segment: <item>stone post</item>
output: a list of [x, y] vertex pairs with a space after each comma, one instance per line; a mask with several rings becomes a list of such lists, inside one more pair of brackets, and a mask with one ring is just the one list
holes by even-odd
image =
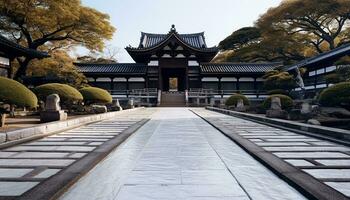
[[5, 113], [1, 113], [0, 116], [0, 127], [4, 127], [5, 126], [6, 114]]
[[133, 99], [129, 99], [128, 102], [128, 109], [132, 109], [135, 108], [134, 104], [134, 100]]
[[242, 112], [246, 111], [246, 110], [243, 99], [238, 99], [235, 109], [235, 111]]
[[116, 111], [122, 111], [123, 109], [120, 105], [119, 99], [116, 99], [114, 102], [113, 106], [113, 110]]
[[211, 99], [210, 97], [210, 106], [213, 107], [214, 107], [215, 103], [215, 100], [213, 96]]

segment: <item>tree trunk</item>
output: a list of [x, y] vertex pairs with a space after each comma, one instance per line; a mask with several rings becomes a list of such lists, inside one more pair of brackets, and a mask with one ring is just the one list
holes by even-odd
[[0, 127], [4, 127], [5, 126], [6, 114], [5, 113], [1, 113], [0, 116]]
[[33, 58], [25, 58], [24, 61], [19, 61], [19, 65], [20, 65], [17, 71], [14, 76], [15, 81], [16, 80], [19, 80], [25, 76], [26, 76], [26, 74], [29, 63], [32, 59]]

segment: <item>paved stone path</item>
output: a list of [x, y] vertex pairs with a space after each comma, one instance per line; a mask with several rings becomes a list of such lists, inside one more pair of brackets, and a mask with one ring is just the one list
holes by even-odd
[[[206, 110], [202, 109], [195, 109], [195, 112], [219, 128], [221, 127], [232, 132], [233, 134], [237, 134], [244, 139], [248, 140], [257, 146], [261, 147], [266, 151], [274, 155], [318, 180], [323, 184], [327, 185], [346, 196], [350, 197], [350, 148], [334, 143], [306, 136], [275, 128], [234, 117]], [[305, 180], [306, 182], [310, 180]]]
[[251, 199], [262, 200], [294, 200], [305, 199], [300, 193], [279, 178], [249, 155], [237, 145], [213, 127], [186, 108], [154, 108], [158, 111], [152, 116], [151, 120], [141, 128], [78, 182], [61, 197], [62, 200], [171, 200], [227, 200], [232, 199], [247, 200]]
[[154, 111], [143, 109], [142, 110], [122, 112], [119, 116], [112, 119], [91, 124], [44, 138], [39, 140], [15, 146], [15, 147], [4, 149], [0, 151], [0, 199], [10, 199], [24, 195], [31, 190], [54, 175], [60, 173], [61, 171], [95, 150], [106, 142], [116, 137], [122, 132], [141, 120], [148, 117]]

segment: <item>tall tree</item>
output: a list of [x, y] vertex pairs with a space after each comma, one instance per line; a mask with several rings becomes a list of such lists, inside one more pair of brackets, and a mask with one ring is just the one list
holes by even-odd
[[[101, 51], [104, 46], [104, 40], [112, 38], [115, 29], [111, 25], [109, 21], [109, 16], [94, 9], [82, 5], [80, 0], [0, 0], [0, 33], [8, 36], [19, 43], [35, 50], [46, 49], [44, 46], [48, 45], [54, 49], [58, 49], [62, 47], [73, 46], [83, 46], [91, 50]], [[14, 77], [18, 79], [26, 75], [28, 66], [32, 58], [26, 57], [22, 58], [18, 58], [19, 67]]]
[[[254, 62], [265, 61], [282, 61], [288, 64], [296, 62], [342, 45], [350, 42], [350, 0], [284, 0], [279, 6], [270, 9], [263, 15], [258, 20], [255, 27], [260, 32], [261, 36], [252, 40], [244, 45], [237, 45], [237, 40], [239, 37], [241, 30], [246, 30], [246, 28], [239, 30], [221, 42], [219, 46], [222, 50], [231, 49], [231, 51], [222, 53], [215, 60]], [[232, 37], [236, 39], [232, 41]]]
[[79, 73], [76, 67], [73, 63], [74, 61], [65, 50], [56, 50], [49, 52], [51, 57], [40, 60], [33, 60], [29, 66], [27, 72], [28, 75], [34, 77], [46, 77], [50, 78], [54, 80], [59, 80], [63, 82], [71, 85], [78, 88], [79, 87], [87, 84], [86, 77], [81, 73]]
[[252, 27], [247, 27], [238, 30], [233, 33], [224, 40], [220, 42], [219, 47], [222, 52], [215, 58], [214, 62], [226, 61], [237, 62], [262, 62], [283, 61], [287, 63], [292, 62], [296, 60], [301, 60], [305, 58], [304, 53], [305, 47], [300, 43], [294, 42], [298, 40], [297, 35], [291, 36], [279, 31], [274, 31], [261, 35], [260, 29]]
[[321, 53], [327, 50], [333, 49], [339, 46], [350, 42], [350, 1], [346, 0], [284, 0], [279, 6], [269, 9], [265, 14], [261, 16], [256, 25], [262, 30], [263, 34], [270, 33], [274, 31], [283, 32], [290, 36], [299, 35], [303, 38], [303, 44], [313, 47], [316, 52]]
[[229, 36], [219, 43], [219, 48], [222, 50], [231, 50], [238, 49], [251, 44], [253, 43], [257, 43], [261, 37], [261, 34], [259, 29], [255, 27], [245, 27], [235, 31]]

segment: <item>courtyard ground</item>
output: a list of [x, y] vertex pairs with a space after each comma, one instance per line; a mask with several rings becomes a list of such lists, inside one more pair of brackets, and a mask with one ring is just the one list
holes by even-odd
[[[333, 195], [335, 199], [346, 199], [350, 194], [350, 170], [350, 148], [330, 142], [297, 134], [199, 108], [148, 108], [124, 114], [118, 117], [57, 134], [43, 139], [5, 149], [0, 152], [0, 199], [43, 199], [51, 195], [62, 200], [79, 199], [119, 200], [130, 199], [136, 200], [171, 199], [205, 200], [228, 199], [263, 199], [290, 200], [306, 199], [314, 195]], [[102, 160], [94, 160], [98, 164], [86, 174], [79, 174], [96, 155], [112, 145], [114, 140], [142, 121], [140, 128]], [[285, 168], [277, 169], [258, 161], [252, 151], [240, 142], [248, 144], [258, 152], [264, 151], [264, 155]], [[298, 180], [305, 178], [306, 188], [306, 192], [301, 189]], [[74, 177], [75, 184], [65, 181], [67, 177]], [[282, 173], [287, 173], [292, 180], [287, 182]], [[316, 185], [320, 191], [313, 191]], [[229, 137], [233, 133], [237, 138]]]

